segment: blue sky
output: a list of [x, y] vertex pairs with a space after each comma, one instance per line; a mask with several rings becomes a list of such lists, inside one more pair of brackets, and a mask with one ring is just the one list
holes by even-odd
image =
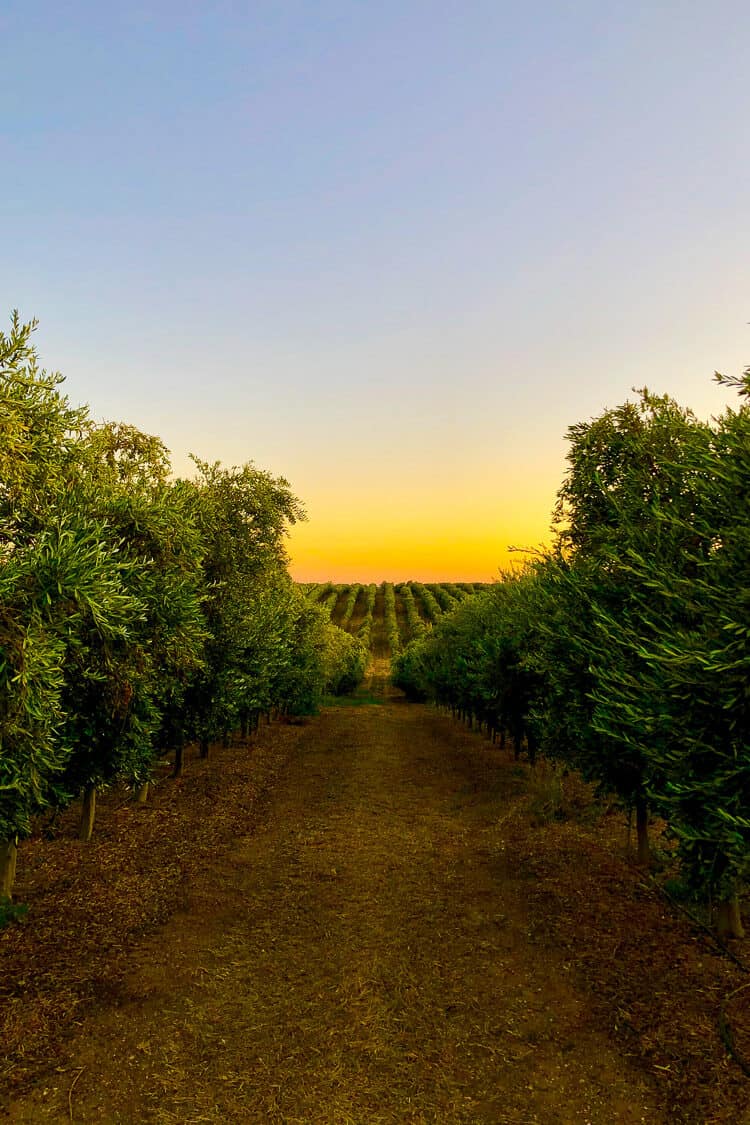
[[747, 55], [750, 47], [750, 6], [743, 3], [371, 3], [39, 4], [0, 4], [0, 307], [40, 318], [39, 347], [46, 365], [64, 371], [71, 399], [90, 402], [93, 415], [127, 420], [164, 437], [182, 471], [189, 451], [234, 464], [248, 459], [288, 477], [309, 508], [310, 522], [291, 539], [299, 575], [362, 578], [369, 558], [384, 578], [433, 575], [486, 577], [503, 560], [506, 544], [542, 539], [563, 469], [565, 427], [622, 401], [635, 384], [668, 391], [706, 415], [730, 400], [709, 381], [715, 367], [738, 373], [750, 360], [750, 255]]

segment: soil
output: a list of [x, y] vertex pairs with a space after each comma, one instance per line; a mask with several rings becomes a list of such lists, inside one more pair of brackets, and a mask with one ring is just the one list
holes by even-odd
[[[0, 930], [0, 1027], [6, 1052], [4, 1118], [16, 1122], [284, 1123], [288, 1125], [385, 1125], [391, 1123], [594, 1125], [673, 1122], [749, 1123], [750, 1085], [721, 1042], [716, 1023], [720, 1001], [748, 979], [680, 914], [670, 909], [627, 858], [621, 817], [597, 808], [581, 783], [569, 778], [553, 819], [543, 810], [556, 779], [531, 770], [441, 713], [400, 700], [387, 686], [385, 653], [377, 653], [369, 684], [349, 705], [333, 706], [305, 724], [263, 727], [252, 747], [238, 745], [189, 764], [184, 779], [160, 783], [151, 806], [134, 806], [115, 793], [102, 803], [93, 844], [77, 844], [71, 812], [54, 839], [25, 844], [19, 863], [19, 897], [32, 906], [27, 922]], [[739, 1048], [745, 1029], [737, 1005], [730, 1012]]]

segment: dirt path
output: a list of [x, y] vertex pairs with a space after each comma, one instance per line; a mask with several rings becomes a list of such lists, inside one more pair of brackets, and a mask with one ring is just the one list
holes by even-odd
[[574, 991], [560, 957], [530, 942], [528, 920], [512, 870], [512, 848], [503, 834], [502, 804], [517, 782], [489, 747], [435, 713], [382, 695], [383, 705], [332, 708], [305, 728], [257, 829], [190, 887], [188, 907], [136, 949], [125, 988], [114, 1003], [88, 1019], [68, 1044], [66, 1060], [47, 1082], [16, 1102], [9, 1115], [16, 1122], [298, 1123], [304, 1125], [382, 1125], [386, 1123], [600, 1125], [661, 1122], [649, 1087], [591, 1021], [585, 999]]

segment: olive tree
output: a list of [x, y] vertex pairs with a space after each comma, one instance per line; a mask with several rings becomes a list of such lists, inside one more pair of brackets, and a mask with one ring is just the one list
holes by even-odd
[[138, 603], [125, 588], [118, 551], [102, 538], [102, 525], [70, 502], [81, 464], [81, 443], [89, 424], [85, 410], [71, 408], [59, 389], [62, 378], [40, 370], [31, 338], [35, 323], [23, 324], [14, 313], [9, 334], [0, 333], [0, 481], [0, 747], [0, 835], [3, 858], [2, 891], [11, 893], [17, 839], [30, 831], [32, 813], [69, 795], [61, 777], [72, 750], [64, 732], [66, 679], [72, 659], [85, 647], [85, 635], [94, 633], [113, 646], [126, 639], [127, 623], [138, 610]]
[[[594, 733], [582, 738], [577, 762], [586, 774], [611, 787], [636, 814], [640, 860], [649, 859], [647, 825], [652, 794], [660, 789], [660, 746], [657, 724], [643, 722], [644, 686], [648, 679], [643, 650], [650, 637], [680, 610], [667, 594], [631, 568], [633, 557], [647, 557], [656, 571], [670, 570], [692, 581], [695, 575], [696, 556], [706, 556], [711, 541], [697, 529], [697, 519], [705, 504], [705, 473], [695, 451], [710, 448], [711, 428], [666, 396], [656, 396], [643, 389], [637, 400], [604, 412], [599, 418], [569, 428], [568, 472], [559, 493], [555, 515], [558, 529], [558, 556], [564, 565], [556, 580], [563, 600], [562, 632], [571, 638], [571, 654], [578, 653], [574, 679], [585, 689], [574, 694], [572, 702], [581, 712], [580, 728]], [[669, 523], [660, 517], [668, 511]]]
[[[630, 560], [632, 579], [649, 592], [641, 611], [650, 628], [641, 631], [641, 654], [645, 667], [640, 693], [632, 702], [632, 722], [650, 735], [662, 781], [654, 795], [678, 840], [684, 867], [690, 885], [716, 903], [718, 929], [733, 936], [742, 936], [738, 894], [750, 876], [750, 600], [747, 578], [750, 561], [750, 407], [728, 410], [716, 420], [710, 442], [692, 441], [692, 464], [702, 483], [702, 500], [688, 517], [673, 505], [656, 510], [662, 536], [682, 543], [682, 555], [668, 563], [647, 552], [632, 552]], [[750, 368], [741, 379], [719, 379], [736, 387], [746, 399], [750, 393]]]

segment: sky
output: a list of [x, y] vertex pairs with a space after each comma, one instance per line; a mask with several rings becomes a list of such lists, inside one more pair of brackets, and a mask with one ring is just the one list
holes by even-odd
[[309, 513], [288, 539], [293, 575], [303, 581], [491, 580], [510, 560], [509, 547], [532, 547], [548, 540], [551, 509], [565, 469], [566, 429], [624, 401], [636, 386], [669, 393], [706, 418], [734, 399], [711, 382], [714, 369], [737, 375], [750, 361], [750, 87], [747, 82], [750, 6], [744, 0], [485, 2], [435, 0], [97, 3], [0, 0], [0, 324], [15, 309], [40, 321], [36, 342], [45, 367], [63, 372], [70, 401], [88, 403], [94, 417], [128, 422], [165, 440], [179, 474], [190, 472], [189, 453], [230, 466], [250, 461], [288, 479]]

